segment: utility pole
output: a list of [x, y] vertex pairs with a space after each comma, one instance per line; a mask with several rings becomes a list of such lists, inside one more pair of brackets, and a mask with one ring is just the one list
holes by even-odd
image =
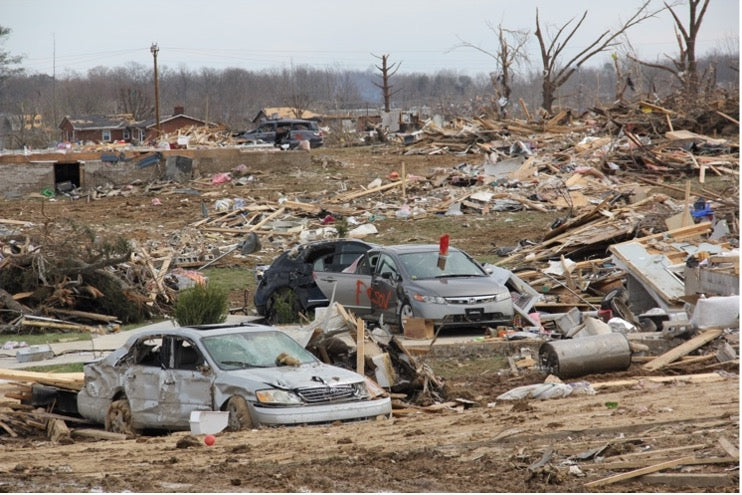
[[150, 49], [154, 59], [154, 77], [155, 99], [156, 128], [157, 138], [161, 135], [160, 121], [159, 98], [158, 70], [157, 63], [157, 55], [159, 51], [159, 46], [155, 43], [153, 43]]

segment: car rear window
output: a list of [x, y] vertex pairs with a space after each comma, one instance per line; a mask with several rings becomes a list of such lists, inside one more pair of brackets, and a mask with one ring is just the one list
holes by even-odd
[[311, 130], [313, 131], [318, 129], [317, 124], [313, 122], [303, 122], [301, 123], [293, 123], [292, 126], [292, 130]]

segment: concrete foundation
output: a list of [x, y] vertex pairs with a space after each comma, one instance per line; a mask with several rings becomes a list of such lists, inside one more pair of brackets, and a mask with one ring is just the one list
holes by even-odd
[[217, 173], [228, 172], [243, 163], [250, 170], [269, 172], [311, 166], [311, 153], [304, 151], [250, 151], [244, 148], [229, 148], [186, 150], [143, 150], [114, 153], [110, 152], [60, 153], [40, 153], [25, 155], [0, 155], [0, 195], [6, 199], [15, 199], [55, 190], [59, 184], [71, 182], [74, 187], [89, 189], [108, 184], [119, 187], [137, 180], [150, 181], [165, 179], [184, 181]]

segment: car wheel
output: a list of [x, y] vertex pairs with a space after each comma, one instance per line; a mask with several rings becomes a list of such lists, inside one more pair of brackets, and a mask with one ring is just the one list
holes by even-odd
[[399, 310], [398, 317], [398, 332], [404, 334], [404, 327], [403, 323], [404, 319], [413, 317], [414, 316], [412, 307], [408, 301], [405, 301], [401, 306]]
[[252, 420], [246, 400], [240, 396], [233, 396], [227, 401], [226, 410], [229, 414], [228, 423], [228, 431], [237, 431], [250, 429], [254, 426]]
[[132, 419], [131, 408], [128, 400], [124, 398], [124, 399], [115, 400], [110, 405], [105, 418], [105, 430], [116, 433], [120, 433], [128, 435], [134, 435], [138, 433], [132, 426]]
[[292, 289], [287, 288], [283, 288], [273, 292], [269, 298], [266, 307], [266, 319], [269, 323], [274, 324], [297, 323], [298, 317], [301, 307], [297, 295]]

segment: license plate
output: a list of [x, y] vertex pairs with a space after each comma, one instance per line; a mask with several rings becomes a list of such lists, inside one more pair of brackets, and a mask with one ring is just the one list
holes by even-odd
[[484, 314], [484, 309], [482, 308], [468, 308], [465, 310], [467, 318], [474, 321], [478, 321], [482, 319]]

